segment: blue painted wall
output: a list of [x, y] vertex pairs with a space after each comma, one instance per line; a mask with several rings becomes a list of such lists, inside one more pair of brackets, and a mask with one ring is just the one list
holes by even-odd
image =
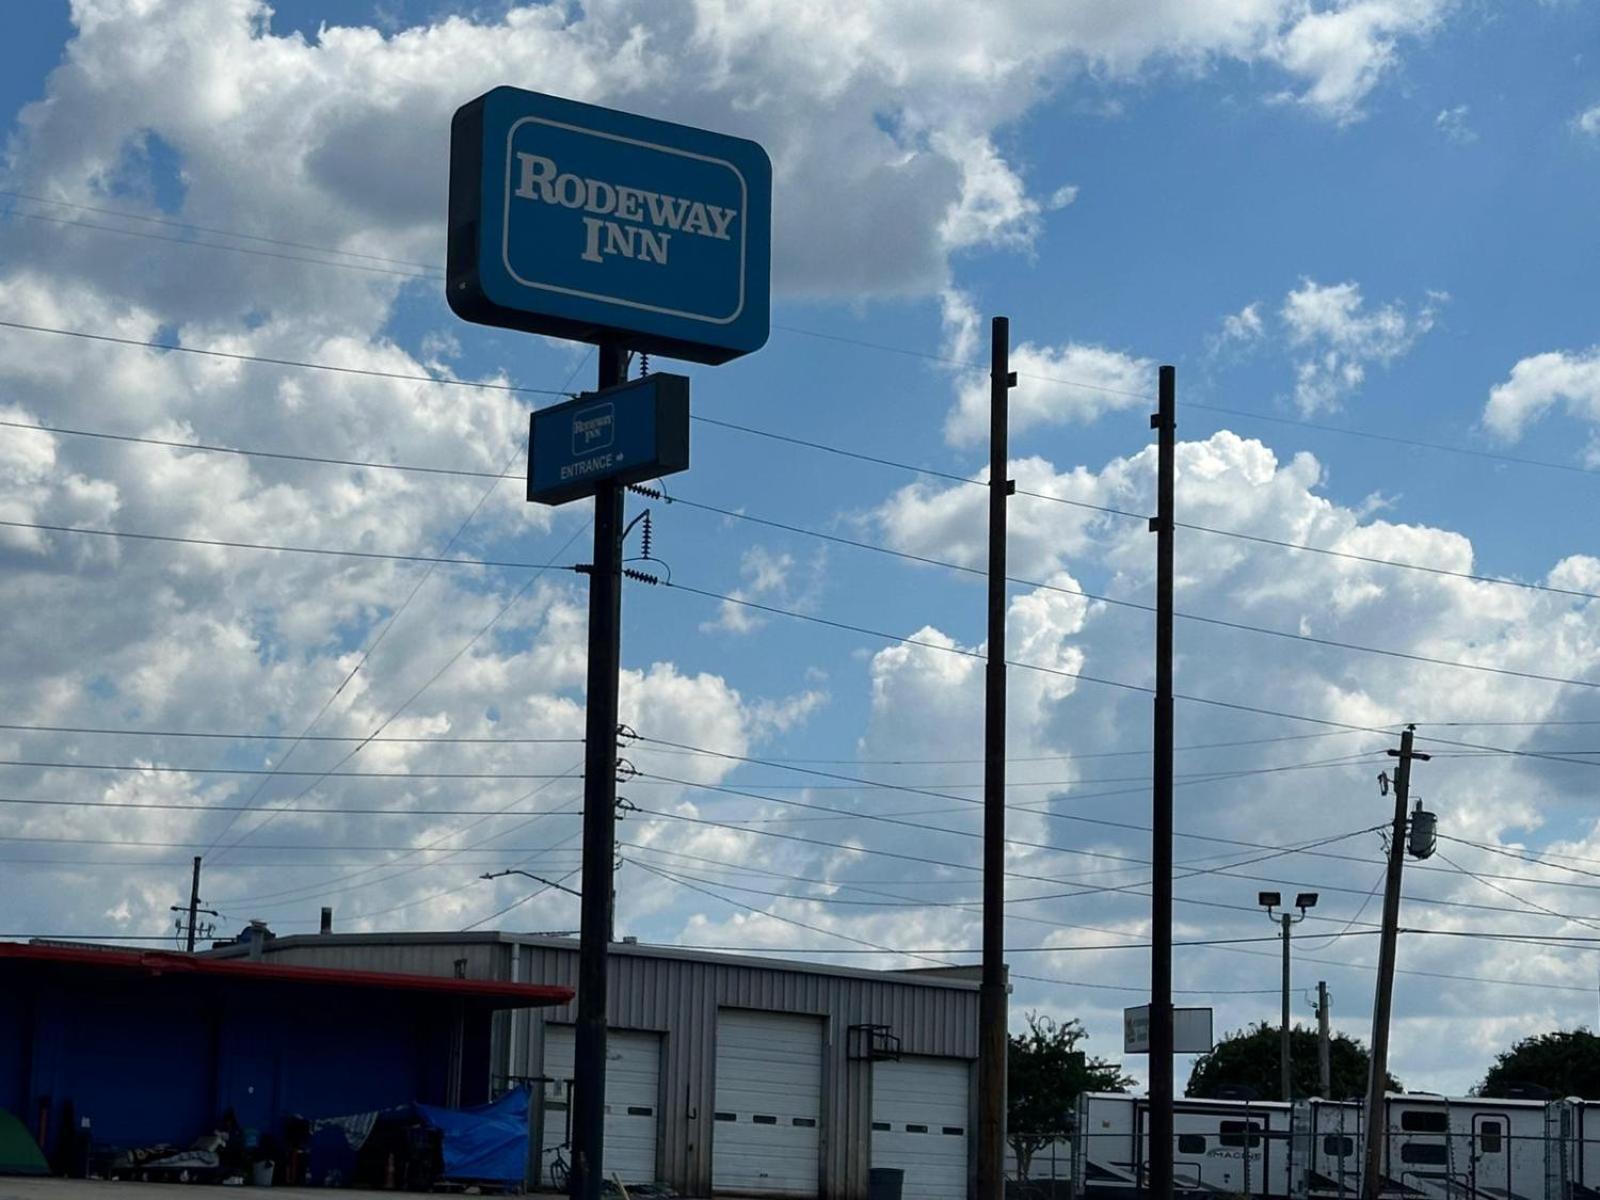
[[[96, 1145], [128, 1146], [161, 1142], [184, 1145], [216, 1126], [229, 1106], [243, 1127], [278, 1133], [286, 1116], [331, 1116], [416, 1102], [445, 1103], [453, 1011], [448, 1001], [397, 992], [170, 975], [158, 976], [40, 969], [37, 964], [0, 963], [0, 1102], [36, 1133], [40, 1098], [49, 1096], [52, 1145], [66, 1101], [91, 1122]], [[489, 1016], [476, 1011], [466, 1016], [462, 1101], [469, 1104], [487, 1099]]]

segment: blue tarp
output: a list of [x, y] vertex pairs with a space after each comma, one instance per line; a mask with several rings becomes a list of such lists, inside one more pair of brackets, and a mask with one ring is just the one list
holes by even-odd
[[455, 1110], [420, 1104], [414, 1106], [422, 1119], [441, 1131], [444, 1176], [449, 1179], [499, 1181], [519, 1184], [524, 1180], [528, 1151], [528, 1117], [530, 1093], [526, 1087], [520, 1087], [491, 1103], [461, 1110]]

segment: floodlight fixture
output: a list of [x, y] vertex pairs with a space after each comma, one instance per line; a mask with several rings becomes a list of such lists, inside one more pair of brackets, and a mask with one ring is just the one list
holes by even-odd
[[1305, 892], [1297, 895], [1295, 904], [1302, 912], [1317, 905], [1320, 894], [1313, 892]]
[[1262, 907], [1269, 908], [1275, 908], [1281, 906], [1282, 898], [1280, 892], [1271, 892], [1263, 891], [1258, 894], [1258, 902]]

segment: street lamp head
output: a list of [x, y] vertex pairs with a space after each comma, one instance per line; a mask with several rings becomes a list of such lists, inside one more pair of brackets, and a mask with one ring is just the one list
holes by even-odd
[[1296, 907], [1303, 912], [1308, 909], [1316, 906], [1319, 898], [1319, 894], [1314, 892], [1305, 892], [1297, 895], [1296, 900]]
[[1258, 894], [1258, 902], [1262, 907], [1270, 909], [1281, 906], [1282, 898], [1280, 892], [1271, 892], [1263, 891]]

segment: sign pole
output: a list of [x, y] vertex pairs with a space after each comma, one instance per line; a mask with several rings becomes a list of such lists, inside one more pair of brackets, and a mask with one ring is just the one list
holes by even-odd
[[[600, 1200], [602, 1190], [607, 1046], [608, 953], [611, 930], [614, 858], [624, 490], [617, 482], [605, 482], [595, 491], [593, 556], [590, 568], [580, 953], [575, 1040], [572, 1163], [569, 1188], [572, 1200]], [[598, 388], [605, 389], [624, 382], [626, 357], [621, 347], [613, 343], [599, 346]]]

